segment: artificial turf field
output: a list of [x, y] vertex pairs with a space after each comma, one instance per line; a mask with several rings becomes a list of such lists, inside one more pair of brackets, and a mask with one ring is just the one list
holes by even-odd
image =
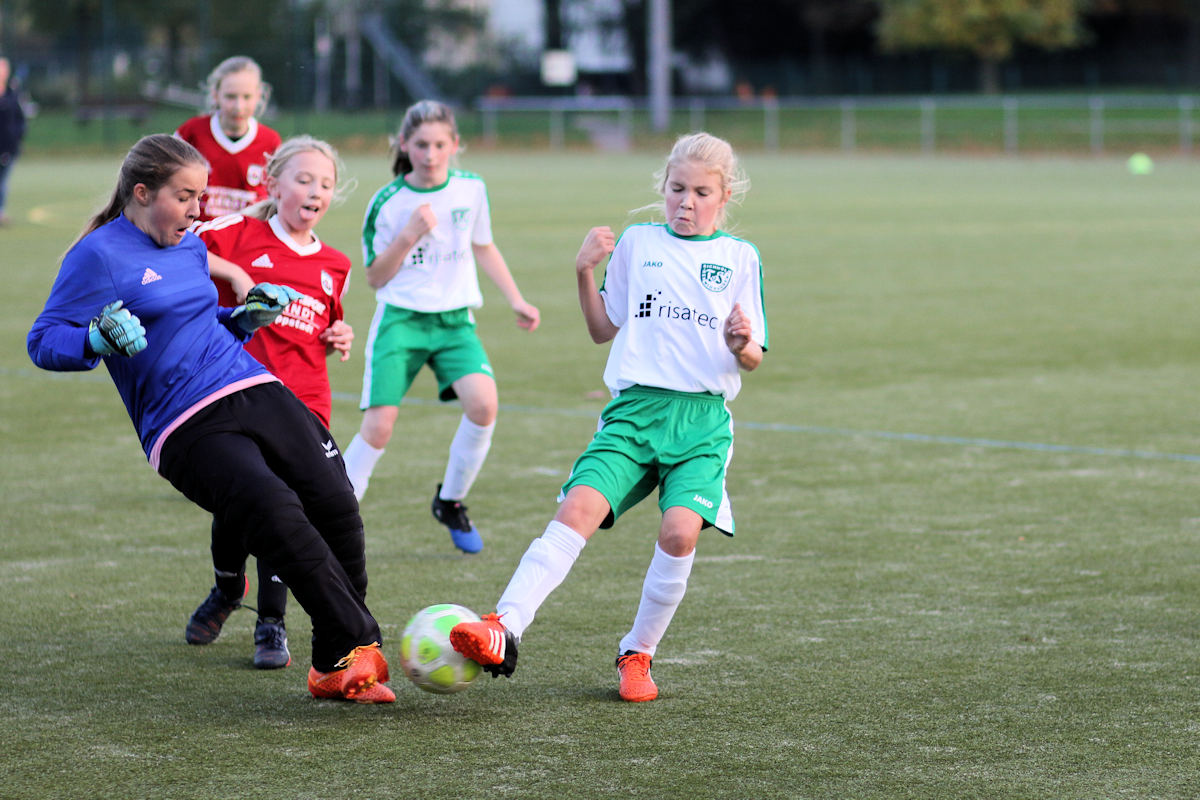
[[[739, 427], [729, 480], [739, 536], [704, 535], [687, 595], [654, 661], [661, 699], [645, 705], [618, 701], [613, 656], [634, 612], [658, 517], [650, 502], [595, 538], [525, 636], [517, 674], [447, 697], [422, 694], [397, 674], [395, 705], [372, 707], [310, 699], [305, 688], [309, 626], [295, 603], [288, 618], [294, 665], [271, 673], [251, 669], [253, 612], [237, 612], [213, 646], [186, 646], [183, 623], [211, 585], [207, 517], [150, 470], [106, 373], [49, 374], [31, 366], [23, 341], [50, 288], [61, 254], [112, 187], [120, 156], [20, 160], [10, 188], [13, 224], [0, 230], [0, 273], [7, 288], [0, 365], [3, 499], [0, 503], [1, 798], [595, 798], [1191, 798], [1200, 794], [1200, 361], [1197, 209], [1200, 163], [1164, 160], [1150, 176], [1130, 176], [1119, 159], [948, 159], [747, 155], [753, 189], [734, 219], [764, 255], [771, 351], [732, 407]], [[522, 333], [487, 279], [479, 324], [498, 376], [502, 408], [492, 452], [468, 503], [488, 545], [478, 557], [459, 556], [427, 510], [460, 412], [434, 402], [432, 380], [418, 381], [363, 505], [371, 584], [368, 599], [395, 665], [400, 631], [411, 612], [439, 601], [490, 611], [520, 555], [553, 514], [557, 488], [595, 427], [606, 348], [590, 344], [577, 308], [572, 260], [588, 226], [627, 224], [628, 210], [648, 203], [652, 156], [478, 152], [460, 162], [488, 179], [496, 239], [544, 324], [535, 334]], [[385, 156], [349, 158], [358, 187], [318, 230], [361, 266], [358, 230], [368, 196], [388, 178]], [[348, 364], [329, 363], [335, 390], [333, 433], [343, 446], [357, 430], [361, 348]], [[349, 291], [349, 320], [364, 341], [374, 300], [359, 271]]]

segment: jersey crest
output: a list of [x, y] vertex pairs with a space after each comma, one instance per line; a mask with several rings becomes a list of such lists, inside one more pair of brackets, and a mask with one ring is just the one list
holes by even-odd
[[733, 273], [729, 267], [711, 263], [701, 263], [700, 268], [700, 281], [703, 287], [709, 291], [717, 293], [724, 291], [730, 284]]

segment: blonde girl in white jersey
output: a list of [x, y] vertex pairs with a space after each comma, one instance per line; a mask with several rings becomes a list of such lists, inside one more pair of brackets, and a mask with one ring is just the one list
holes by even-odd
[[[515, 668], [518, 642], [547, 595], [562, 582], [589, 538], [658, 488], [662, 522], [632, 628], [618, 644], [619, 697], [632, 702], [654, 700], [659, 692], [650, 675], [651, 660], [685, 592], [701, 529], [712, 526], [732, 537], [734, 520], [725, 488], [725, 474], [732, 452], [732, 419], [726, 405], [740, 390], [740, 373], [758, 368], [768, 344], [759, 254], [753, 244], [720, 231], [727, 205], [747, 187], [729, 143], [703, 132], [679, 138], [657, 179], [667, 223], [633, 225], [617, 240], [610, 227], [597, 227], [588, 232], [575, 261], [578, 293], [588, 331], [596, 343], [613, 342], [604, 377], [614, 399], [604, 408], [594, 440], [577, 460], [563, 489], [558, 513], [524, 555], [492, 614], [475, 623], [461, 623], [450, 632], [453, 647], [495, 675], [510, 675]], [[609, 255], [603, 286], [597, 290], [594, 270]]]
[[450, 447], [446, 472], [433, 497], [432, 513], [448, 530], [456, 548], [471, 554], [483, 549], [482, 537], [466, 514], [464, 501], [489, 451], [498, 409], [497, 387], [487, 355], [476, 333], [472, 309], [482, 305], [476, 267], [488, 275], [510, 304], [519, 326], [532, 332], [540, 322], [540, 310], [525, 301], [492, 236], [486, 187], [478, 175], [451, 168], [460, 143], [452, 110], [440, 102], [424, 100], [408, 108], [397, 138], [393, 168], [395, 179], [380, 189], [369, 204], [362, 232], [367, 281], [377, 292], [377, 309], [368, 333], [361, 408], [365, 410], [360, 430], [344, 451], [344, 460], [356, 495], [362, 500], [373, 471], [391, 437], [402, 399], [424, 364], [436, 373], [440, 400], [460, 399], [464, 413]]

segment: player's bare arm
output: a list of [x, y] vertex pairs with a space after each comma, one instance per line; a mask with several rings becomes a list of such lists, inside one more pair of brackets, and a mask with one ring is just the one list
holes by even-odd
[[415, 209], [408, 221], [397, 235], [366, 269], [368, 286], [378, 290], [389, 282], [401, 268], [405, 259], [410, 251], [422, 237], [434, 229], [438, 222], [430, 204], [426, 203]]
[[612, 340], [619, 329], [609, 319], [595, 281], [594, 270], [599, 263], [611, 254], [615, 246], [616, 238], [609, 226], [599, 226], [591, 229], [586, 236], [577, 255], [575, 267], [577, 276], [577, 285], [580, 303], [589, 334], [595, 343], [604, 343]]
[[209, 252], [208, 261], [210, 276], [215, 279], [229, 283], [239, 303], [243, 303], [250, 289], [254, 286], [255, 282], [241, 266], [233, 262]]
[[501, 253], [495, 243], [486, 245], [473, 245], [472, 247], [477, 266], [494, 282], [509, 303], [517, 318], [517, 325], [525, 330], [534, 331], [540, 323], [540, 312], [538, 308], [525, 301]]
[[760, 364], [763, 358], [762, 348], [752, 338], [752, 328], [749, 316], [745, 314], [740, 305], [735, 303], [733, 310], [725, 322], [724, 331], [725, 342], [730, 352], [734, 354], [741, 369], [752, 371]]

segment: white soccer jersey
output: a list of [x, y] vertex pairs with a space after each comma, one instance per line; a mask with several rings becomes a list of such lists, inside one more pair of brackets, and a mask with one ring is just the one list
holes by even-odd
[[614, 247], [600, 290], [610, 321], [620, 329], [612, 344], [604, 375], [605, 384], [614, 395], [634, 384], [690, 392], [712, 392], [733, 401], [742, 385], [737, 360], [725, 344], [723, 327], [736, 302], [751, 319], [753, 340], [767, 350], [768, 334], [763, 298], [761, 261], [755, 245], [719, 231], [711, 236], [679, 237], [663, 224], [639, 224], [626, 229]]
[[395, 306], [423, 312], [442, 312], [466, 307], [475, 308], [483, 305], [472, 245], [488, 245], [493, 241], [486, 187], [479, 175], [452, 169], [446, 183], [429, 189], [412, 188], [401, 176], [378, 191], [368, 206], [363, 229], [364, 264], [369, 267], [378, 255], [393, 241], [420, 205], [430, 203], [437, 220], [437, 226], [417, 242], [409, 252], [397, 274], [375, 293], [377, 300]]

